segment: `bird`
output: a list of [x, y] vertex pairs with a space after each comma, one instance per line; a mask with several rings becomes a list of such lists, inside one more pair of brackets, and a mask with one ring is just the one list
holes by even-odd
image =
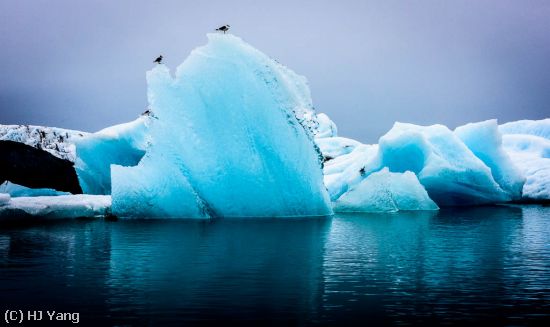
[[162, 62], [163, 56], [161, 55], [155, 59], [154, 62], [155, 63], [161, 64]]
[[230, 26], [229, 24], [225, 25], [224, 25], [216, 29], [216, 31], [222, 31], [224, 34], [229, 30]]

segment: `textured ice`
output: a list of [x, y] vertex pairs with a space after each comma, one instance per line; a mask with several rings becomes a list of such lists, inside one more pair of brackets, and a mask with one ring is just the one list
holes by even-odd
[[503, 142], [495, 120], [461, 126], [454, 132], [442, 125], [420, 126], [410, 124], [398, 123], [386, 134], [380, 138], [378, 145], [367, 145], [355, 143], [339, 137], [326, 137], [315, 139], [325, 157], [324, 172], [324, 179], [332, 201], [336, 201], [372, 174], [386, 168], [391, 172], [403, 173], [408, 171], [414, 173], [431, 198], [439, 205], [466, 205], [505, 202], [521, 198], [524, 176], [501, 146]]
[[513, 134], [532, 135], [541, 137], [550, 140], [550, 118], [539, 120], [523, 120], [506, 123], [499, 126], [499, 129], [502, 134], [506, 134], [508, 135]]
[[521, 194], [511, 194], [503, 189], [494, 179], [490, 168], [470, 150], [463, 141], [444, 125], [420, 126], [409, 124], [396, 123], [392, 129], [379, 140], [380, 149], [379, 153], [382, 166], [387, 167], [394, 172], [403, 172], [408, 170], [415, 173], [432, 198], [440, 205], [464, 205], [505, 202], [517, 198]]
[[12, 141], [22, 143], [48, 152], [56, 157], [74, 162], [76, 157], [74, 142], [79, 139], [88, 134], [84, 132], [59, 128], [28, 125], [0, 125], [0, 141]]
[[3, 193], [0, 192], [0, 206], [1, 206], [5, 205], [9, 203], [11, 198], [9, 194]]
[[[27, 215], [58, 219], [63, 218], [98, 217], [102, 217], [110, 214], [111, 199], [110, 196], [94, 195], [61, 195], [59, 196], [18, 197], [9, 199], [7, 203], [4, 198], [4, 204], [0, 206], [0, 220], [12, 219], [17, 218], [18, 214], [23, 213]], [[0, 198], [5, 197], [3, 194]]]
[[523, 189], [523, 197], [527, 200], [550, 200], [550, 119], [535, 121], [521, 121], [509, 123], [500, 126], [499, 128], [503, 134], [503, 142], [504, 148], [515, 164], [522, 172], [526, 179]]
[[200, 217], [223, 216], [280, 216], [325, 215], [332, 212], [322, 177], [321, 155], [312, 140], [318, 126], [315, 116], [306, 79], [274, 61], [233, 35], [209, 34], [207, 45], [194, 50], [172, 77], [165, 65], [159, 65], [147, 74], [149, 104], [156, 117], [149, 127], [150, 143], [145, 155], [136, 167], [113, 166], [111, 171], [112, 181], [113, 212], [120, 216]]
[[71, 193], [58, 191], [54, 189], [42, 188], [36, 189], [38, 188], [30, 188], [6, 181], [0, 185], [0, 193], [4, 193], [8, 194], [12, 197], [21, 197], [44, 196], [67, 195]]
[[455, 133], [474, 154], [489, 168], [494, 179], [505, 192], [507, 192], [512, 200], [516, 200], [521, 198], [522, 190], [525, 180], [524, 176], [512, 161], [510, 157], [505, 151], [502, 146], [502, 137], [498, 128], [497, 119], [476, 123], [472, 123], [456, 128]]
[[315, 137], [321, 139], [319, 138], [336, 137], [337, 135], [337, 127], [335, 123], [325, 114], [324, 113], [320, 113], [316, 115], [317, 125], [318, 123], [315, 133]]
[[127, 166], [136, 166], [144, 154], [147, 143], [147, 126], [150, 120], [155, 119], [151, 116], [143, 115], [137, 119], [128, 123], [112, 126], [95, 133], [86, 135], [76, 141], [76, 153], [77, 159], [75, 163], [75, 167], [83, 192], [87, 194], [111, 194], [111, 172], [110, 168], [112, 164]]
[[393, 212], [401, 210], [409, 211], [414, 210], [439, 210], [438, 206], [431, 200], [423, 186], [419, 182], [415, 174], [409, 171], [402, 173], [391, 173], [386, 167], [382, 170], [371, 174], [350, 189], [335, 201], [334, 206], [334, 210], [338, 212]]

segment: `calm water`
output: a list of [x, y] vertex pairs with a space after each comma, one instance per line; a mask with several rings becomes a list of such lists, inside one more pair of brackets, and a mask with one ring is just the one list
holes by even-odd
[[0, 229], [0, 310], [14, 309], [80, 312], [80, 324], [146, 325], [203, 324], [222, 318], [243, 325], [269, 321], [286, 325], [320, 325], [346, 322], [367, 325], [489, 322], [493, 324], [521, 325], [550, 323], [550, 208], [537, 206], [518, 207], [484, 207], [465, 209], [448, 209], [435, 213], [418, 213], [342, 215], [324, 219], [276, 220], [154, 221], [122, 221], [82, 220], [53, 222]]

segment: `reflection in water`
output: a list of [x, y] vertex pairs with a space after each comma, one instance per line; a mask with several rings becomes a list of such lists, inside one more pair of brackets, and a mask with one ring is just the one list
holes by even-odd
[[155, 321], [162, 321], [162, 317], [181, 320], [200, 320], [215, 317], [219, 319], [235, 319], [246, 317], [258, 319], [264, 316], [281, 321], [308, 321], [314, 317], [319, 306], [319, 281], [321, 277], [323, 236], [328, 230], [330, 219], [305, 219], [296, 221], [282, 220], [219, 220], [211, 222], [194, 223], [143, 221], [125, 222], [124, 228], [114, 228], [111, 236], [112, 244], [108, 284], [111, 293], [108, 300], [110, 307], [117, 311], [126, 310], [129, 316], [134, 315], [136, 303], [140, 304], [139, 313], [150, 310], [160, 315]]
[[445, 209], [438, 213], [406, 213], [381, 215], [341, 216], [333, 221], [326, 247], [323, 270], [325, 282], [323, 314], [326, 320], [356, 320], [375, 317], [381, 322], [413, 322], [436, 323], [470, 320], [486, 320], [493, 322], [521, 323], [526, 318], [550, 318], [550, 246], [550, 222], [540, 207], [513, 208], [509, 207], [481, 207], [465, 209]]
[[504, 207], [447, 209], [434, 213], [416, 213], [344, 215], [324, 219], [268, 220], [257, 219], [200, 221], [78, 221], [47, 223], [35, 226], [3, 228], [0, 233], [0, 304], [22, 309], [79, 311], [81, 323], [110, 322], [114, 324], [157, 324], [193, 322], [200, 323], [215, 319], [228, 319], [253, 324], [261, 320], [274, 320], [278, 323], [323, 324], [346, 321], [375, 324], [465, 322], [471, 320], [520, 325], [530, 322], [547, 322], [550, 317], [550, 209], [536, 206]]

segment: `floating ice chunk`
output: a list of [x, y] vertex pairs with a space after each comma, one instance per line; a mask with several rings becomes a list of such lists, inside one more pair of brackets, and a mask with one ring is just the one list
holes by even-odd
[[77, 158], [75, 166], [79, 181], [84, 193], [89, 194], [111, 194], [111, 173], [110, 168], [111, 164], [116, 164], [124, 166], [135, 166], [144, 155], [147, 142], [147, 127], [149, 120], [154, 118], [143, 115], [134, 121], [109, 127], [95, 133], [87, 135], [76, 141], [76, 152]]
[[477, 157], [483, 161], [491, 170], [492, 176], [502, 189], [507, 192], [512, 200], [516, 200], [521, 198], [522, 190], [525, 179], [523, 175], [514, 164], [502, 146], [502, 137], [498, 129], [497, 120], [489, 120], [484, 122], [472, 123], [456, 128], [455, 133]]
[[349, 190], [335, 201], [333, 209], [337, 212], [391, 212], [401, 210], [439, 210], [438, 206], [431, 200], [423, 186], [419, 182], [415, 174], [409, 171], [402, 173], [391, 173], [386, 167], [382, 170], [371, 174]]
[[[313, 142], [313, 136], [317, 127], [306, 79], [274, 61], [233, 35], [208, 34], [209, 44], [194, 50], [178, 69], [174, 79], [164, 65], [159, 65], [147, 73], [149, 103], [156, 117], [149, 129], [151, 145], [147, 149], [146, 155], [136, 167], [113, 167], [111, 171], [112, 181], [113, 212], [118, 215], [147, 216], [153, 213], [168, 217], [186, 215], [194, 217], [213, 216], [271, 216], [327, 215], [332, 212], [321, 172], [321, 156]], [[146, 199], [144, 204], [136, 204], [140, 199]]]
[[451, 131], [443, 125], [422, 126], [400, 123], [395, 123], [393, 128], [379, 140], [379, 154], [382, 167], [387, 167], [393, 172], [399, 172], [410, 171], [414, 172], [433, 200], [440, 205], [464, 205], [503, 202], [510, 201], [513, 197], [502, 189], [492, 176], [491, 169], [481, 160]]
[[71, 193], [58, 191], [54, 189], [41, 188], [39, 189], [30, 188], [16, 184], [6, 181], [0, 185], [0, 193], [6, 193], [13, 197], [21, 197], [44, 196], [68, 195]]
[[13, 219], [16, 214], [23, 212], [28, 215], [59, 219], [64, 218], [97, 217], [102, 217], [110, 214], [111, 200], [110, 196], [88, 195], [62, 195], [58, 196], [21, 197], [13, 198], [6, 204], [0, 207], [0, 220]]

